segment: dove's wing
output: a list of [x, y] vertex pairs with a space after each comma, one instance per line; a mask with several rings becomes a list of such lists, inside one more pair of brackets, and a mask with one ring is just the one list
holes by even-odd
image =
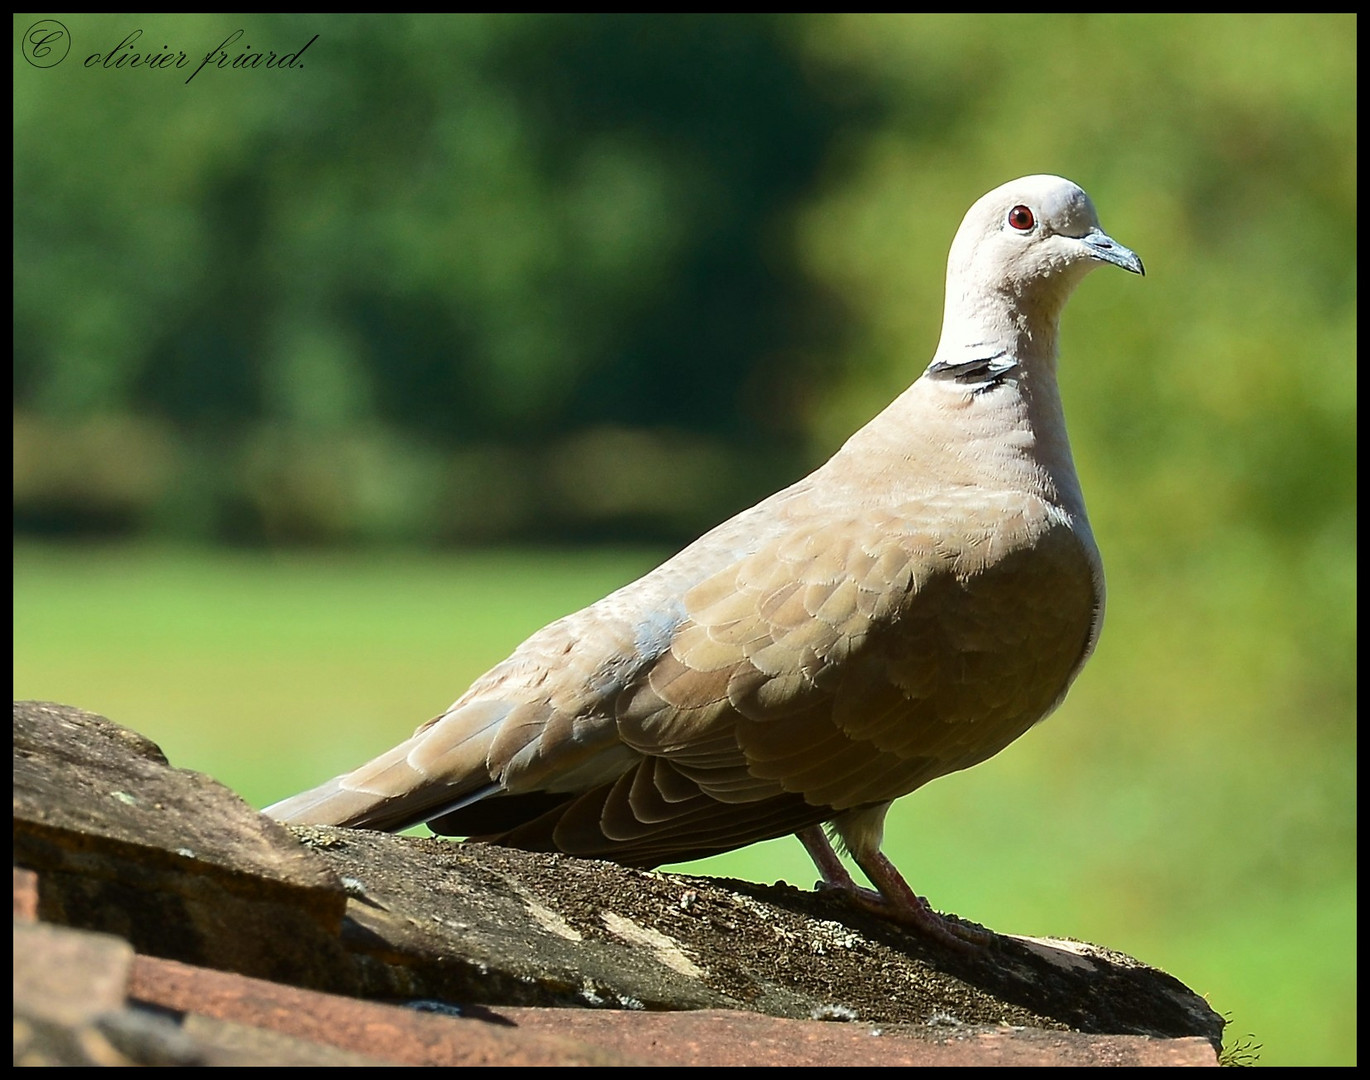
[[[495, 838], [518, 846], [552, 849], [646, 866], [709, 854], [804, 828], [853, 808], [888, 802], [947, 772], [967, 767], [991, 756], [1051, 710], [1088, 653], [1101, 611], [1096, 559], [1071, 528], [1039, 506], [1033, 528], [1022, 528], [1030, 516], [987, 505], [972, 544], [950, 540], [941, 522], [873, 513], [816, 528], [800, 527], [685, 593], [686, 614], [667, 651], [616, 700], [617, 739], [643, 757], [618, 778]], [[474, 831], [456, 816], [443, 826], [465, 835]], [[548, 760], [555, 759], [554, 745], [543, 735]]]

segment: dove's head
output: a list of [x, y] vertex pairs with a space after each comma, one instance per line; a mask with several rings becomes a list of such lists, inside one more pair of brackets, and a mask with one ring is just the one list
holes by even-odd
[[1009, 182], [983, 196], [968, 211], [953, 241], [948, 264], [946, 332], [955, 322], [974, 336], [999, 338], [996, 328], [1005, 331], [1016, 325], [1018, 333], [1054, 349], [1055, 330], [1062, 308], [1079, 281], [1091, 270], [1107, 262], [1137, 274], [1145, 274], [1140, 257], [1103, 232], [1090, 197], [1077, 185], [1057, 175], [1032, 175]]

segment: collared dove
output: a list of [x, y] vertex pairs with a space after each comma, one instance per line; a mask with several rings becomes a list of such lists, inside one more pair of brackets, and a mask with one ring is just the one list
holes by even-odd
[[[710, 855], [796, 832], [827, 882], [860, 904], [948, 943], [989, 937], [934, 913], [881, 851], [884, 817], [893, 800], [944, 774], [976, 765], [1002, 749], [1057, 707], [1094, 647], [1104, 611], [1104, 578], [1070, 451], [1056, 379], [1058, 325], [1063, 306], [1082, 277], [1105, 262], [1142, 275], [1139, 257], [1104, 234], [1087, 193], [1062, 177], [1036, 174], [1002, 185], [971, 206], [950, 247], [942, 341], [924, 374], [811, 475], [728, 520], [640, 579], [538, 631], [409, 739], [363, 766], [264, 811], [281, 821], [397, 830], [425, 821], [437, 833], [648, 867]], [[879, 891], [857, 887], [822, 827], [826, 826]]]

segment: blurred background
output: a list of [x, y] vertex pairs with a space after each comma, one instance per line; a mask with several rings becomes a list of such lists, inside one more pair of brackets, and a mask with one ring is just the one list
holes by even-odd
[[[1089, 190], [1111, 235], [1143, 256], [1149, 275], [1093, 274], [1065, 312], [1060, 373], [1075, 452], [1109, 577], [1109, 612], [1099, 650], [1060, 712], [992, 761], [905, 798], [891, 815], [886, 850], [933, 904], [1008, 932], [1092, 939], [1169, 970], [1230, 1018], [1227, 1048], [1264, 1065], [1356, 1062], [1355, 668], [1356, 26], [1355, 16], [67, 16], [70, 52], [60, 64], [28, 45], [39, 16], [15, 15], [14, 355], [15, 694], [94, 709], [157, 740], [176, 765], [213, 774], [259, 806], [337, 773], [403, 738], [536, 628], [644, 572], [696, 535], [814, 467], [921, 372], [938, 340], [946, 249], [965, 209], [986, 190], [1027, 172], [1060, 172]], [[687, 867], [690, 871], [809, 885], [816, 875], [797, 842], [786, 838]], [[221, 67], [199, 63], [240, 29]], [[186, 53], [185, 68], [131, 63]]]

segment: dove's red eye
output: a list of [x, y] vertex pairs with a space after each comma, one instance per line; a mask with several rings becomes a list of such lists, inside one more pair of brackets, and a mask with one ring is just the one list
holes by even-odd
[[1031, 210], [1026, 205], [1017, 205], [1009, 212], [1007, 221], [1015, 229], [1021, 231], [1028, 231], [1035, 225], [1035, 219]]

